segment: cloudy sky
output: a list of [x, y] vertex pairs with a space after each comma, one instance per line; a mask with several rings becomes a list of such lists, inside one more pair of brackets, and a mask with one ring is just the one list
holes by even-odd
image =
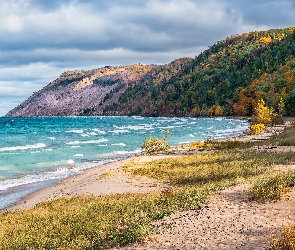
[[38, 0], [0, 0], [0, 116], [5, 114], [11, 109], [25, 100], [35, 91], [40, 89], [56, 78], [64, 71], [76, 69], [91, 69], [111, 65], [126, 65], [135, 63], [150, 64], [164, 64], [181, 57], [194, 57], [218, 40], [222, 40], [228, 36], [251, 31], [295, 26], [295, 0], [157, 0], [52, 0], [48, 1]]

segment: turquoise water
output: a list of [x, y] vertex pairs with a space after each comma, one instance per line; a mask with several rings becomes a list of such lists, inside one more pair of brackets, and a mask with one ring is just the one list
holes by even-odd
[[0, 208], [4, 207], [30, 192], [43, 186], [77, 173], [91, 167], [131, 156], [140, 153], [143, 139], [150, 135], [154, 137], [161, 137], [166, 129], [170, 130], [172, 135], [168, 140], [171, 146], [209, 138], [225, 138], [243, 134], [248, 126], [248, 122], [239, 120], [219, 118], [155, 118], [133, 117], [42, 117], [16, 118], [0, 117]]

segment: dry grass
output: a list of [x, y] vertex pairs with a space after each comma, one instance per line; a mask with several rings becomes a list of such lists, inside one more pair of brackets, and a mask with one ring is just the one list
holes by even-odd
[[292, 225], [284, 228], [283, 227], [282, 234], [280, 237], [274, 237], [273, 240], [271, 247], [274, 250], [295, 250], [295, 224]]

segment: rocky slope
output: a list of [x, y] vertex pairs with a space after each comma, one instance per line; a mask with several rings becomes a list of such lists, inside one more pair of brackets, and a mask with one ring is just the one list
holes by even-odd
[[124, 110], [118, 111], [106, 111], [105, 107], [111, 105], [116, 105], [119, 97], [125, 92], [128, 87], [140, 84], [147, 79], [152, 82], [162, 81], [162, 74], [163, 70], [173, 68], [170, 75], [177, 75], [181, 70], [183, 65], [193, 60], [189, 58], [183, 58], [175, 61], [167, 65], [143, 65], [117, 66], [113, 67], [111, 66], [90, 70], [78, 70], [65, 72], [58, 78], [39, 91], [34, 93], [25, 101], [9, 112], [6, 116], [66, 116], [89, 115], [129, 115]]

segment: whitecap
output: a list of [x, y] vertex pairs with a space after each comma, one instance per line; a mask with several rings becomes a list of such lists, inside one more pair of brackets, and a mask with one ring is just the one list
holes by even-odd
[[129, 130], [120, 129], [116, 130], [108, 131], [111, 133], [119, 134], [120, 133], [129, 133], [130, 131]]
[[65, 132], [71, 133], [75, 133], [80, 134], [84, 133], [83, 129], [77, 130], [79, 129], [73, 129], [75, 130], [70, 130]]
[[104, 138], [98, 140], [82, 141], [72, 141], [65, 144], [70, 145], [86, 144], [95, 144], [103, 142], [107, 142], [108, 140]]
[[113, 144], [110, 145], [114, 146], [126, 146], [126, 144], [124, 143], [117, 143]]
[[83, 157], [85, 155], [81, 154], [75, 154], [74, 157]]
[[92, 129], [92, 131], [96, 132], [98, 134], [103, 135], [101, 134], [106, 134], [106, 132], [99, 129]]
[[21, 150], [34, 149], [46, 147], [46, 144], [42, 143], [36, 143], [38, 144], [28, 145], [22, 146], [6, 147], [0, 148], [0, 152], [6, 151], [10, 151]]
[[52, 140], [56, 140], [56, 138], [54, 137], [48, 137], [48, 139]]

